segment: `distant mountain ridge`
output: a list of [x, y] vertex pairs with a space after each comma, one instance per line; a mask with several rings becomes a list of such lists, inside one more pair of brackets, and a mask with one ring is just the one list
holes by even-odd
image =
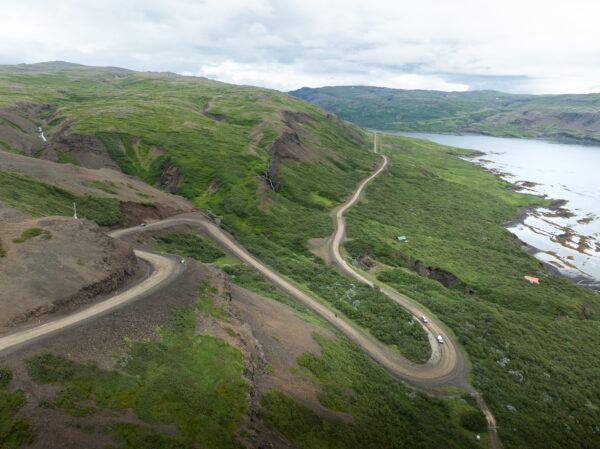
[[341, 87], [302, 88], [289, 93], [318, 105], [349, 121], [365, 127], [384, 130], [453, 133], [473, 133], [497, 136], [526, 137], [574, 141], [584, 143], [600, 143], [600, 94], [530, 95], [509, 94], [490, 90], [461, 92], [449, 92], [418, 90], [407, 90], [362, 86], [339, 86]]

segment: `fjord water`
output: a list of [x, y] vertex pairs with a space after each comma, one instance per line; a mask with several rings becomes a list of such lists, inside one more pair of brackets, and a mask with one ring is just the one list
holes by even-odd
[[600, 146], [576, 145], [526, 139], [502, 138], [483, 136], [462, 136], [421, 133], [401, 133], [406, 136], [427, 139], [440, 144], [479, 151], [486, 154], [464, 158], [480, 165], [519, 187], [522, 191], [566, 202], [561, 208], [566, 209], [567, 213], [540, 207], [530, 211], [523, 222], [512, 225], [507, 228], [535, 250], [535, 257], [556, 267], [565, 275], [576, 278], [576, 282], [600, 292]]

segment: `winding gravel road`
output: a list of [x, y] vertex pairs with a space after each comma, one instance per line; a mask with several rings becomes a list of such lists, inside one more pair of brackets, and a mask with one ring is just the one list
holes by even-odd
[[0, 338], [0, 354], [4, 353], [54, 333], [60, 332], [68, 328], [81, 324], [86, 321], [100, 316], [126, 304], [146, 296], [168, 285], [182, 273], [184, 268], [176, 259], [143, 251], [135, 250], [136, 256], [151, 265], [152, 269], [151, 275], [143, 281], [120, 293], [106, 300], [69, 315], [32, 328], [13, 333]]
[[[426, 364], [417, 364], [406, 359], [391, 350], [325, 304], [314, 298], [253, 256], [227, 233], [199, 212], [180, 215], [149, 224], [144, 227], [138, 226], [114, 231], [108, 234], [117, 239], [129, 234], [186, 224], [202, 228], [209, 237], [244, 262], [251, 266], [267, 279], [314, 311], [343, 333], [392, 374], [424, 388], [443, 387], [449, 385], [462, 386], [466, 385], [464, 361], [450, 335], [434, 320], [430, 320], [428, 331], [433, 349], [431, 359]], [[167, 285], [182, 272], [185, 267], [173, 258], [136, 250], [136, 255], [152, 265], [153, 271], [149, 278], [128, 290], [113, 297], [70, 315], [33, 328], [14, 333], [0, 338], [0, 353], [7, 350], [78, 324], [128, 303]], [[339, 251], [344, 235], [344, 224], [343, 213], [357, 201], [366, 185], [386, 168], [389, 160], [383, 155], [381, 167], [360, 183], [349, 201], [336, 211], [336, 230], [330, 241], [332, 254], [344, 272], [361, 282], [373, 285], [371, 281], [352, 270], [344, 262]], [[382, 287], [382, 291], [419, 318], [423, 313], [415, 304]], [[440, 345], [436, 342], [434, 334], [445, 335], [447, 343]]]
[[[465, 359], [451, 333], [434, 317], [428, 316], [428, 324], [421, 322], [420, 317], [427, 314], [419, 305], [392, 291], [376, 281], [371, 280], [350, 268], [343, 259], [340, 250], [345, 234], [344, 213], [357, 202], [365, 187], [388, 167], [389, 159], [383, 155], [377, 170], [359, 184], [350, 199], [335, 212], [335, 230], [329, 241], [329, 248], [332, 258], [342, 271], [358, 281], [372, 286], [377, 285], [381, 291], [413, 315], [426, 331], [432, 348], [432, 355], [426, 364], [419, 364], [412, 362], [392, 351], [352, 323], [336, 313], [333, 309], [314, 298], [253, 256], [227, 233], [199, 212], [183, 214], [139, 227], [134, 227], [110, 232], [111, 237], [118, 238], [128, 234], [186, 224], [202, 228], [209, 237], [235, 256], [255, 269], [265, 278], [301, 302], [326, 320], [364, 350], [371, 358], [393, 375], [421, 388], [434, 390], [449, 386], [459, 386], [474, 396], [488, 420], [492, 447], [496, 449], [502, 447], [497, 435], [494, 417], [481, 396], [467, 381], [467, 369]], [[0, 338], [0, 353], [78, 324], [108, 312], [166, 286], [183, 272], [185, 266], [173, 258], [136, 250], [136, 255], [152, 265], [153, 271], [149, 278], [128, 290], [102, 302], [63, 318]], [[436, 335], [443, 335], [445, 343], [440, 345], [436, 339]], [[374, 151], [377, 152], [377, 134], [374, 139]]]
[[[447, 386], [467, 386], [465, 362], [452, 336], [434, 319], [429, 320], [428, 331], [433, 349], [431, 359], [425, 364], [414, 363], [394, 352], [340, 315], [334, 310], [297, 287], [290, 281], [252, 255], [231, 236], [200, 213], [187, 213], [149, 224], [142, 228], [136, 227], [116, 231], [111, 234], [115, 238], [134, 232], [143, 232], [186, 224], [200, 228], [214, 241], [229, 252], [259, 272], [264, 278], [273, 283], [311, 309], [343, 333], [351, 340], [362, 348], [373, 359], [392, 374], [422, 388], [441, 388]], [[347, 274], [362, 282], [374, 285], [371, 281], [350, 269], [342, 260], [339, 250], [344, 231], [343, 212], [356, 202], [366, 185], [386, 168], [388, 159], [384, 155], [383, 162], [377, 171], [360, 183], [350, 200], [336, 212], [336, 231], [330, 240], [331, 250], [339, 264]], [[380, 287], [382, 291], [404, 307], [418, 319], [424, 312], [415, 304], [387, 289]], [[440, 346], [434, 337], [443, 334], [448, 342]]]
[[[464, 387], [466, 383], [466, 367], [464, 358], [455, 340], [439, 321], [428, 315], [428, 323], [422, 323], [421, 317], [428, 314], [415, 303], [390, 290], [383, 285], [366, 277], [349, 266], [341, 255], [341, 246], [345, 237], [345, 226], [344, 213], [357, 202], [365, 187], [388, 167], [389, 163], [387, 156], [382, 156], [379, 166], [373, 173], [358, 185], [350, 200], [336, 210], [335, 215], [335, 222], [336, 228], [329, 244], [332, 258], [343, 272], [353, 278], [372, 287], [377, 285], [383, 293], [410, 313], [421, 325], [427, 333], [432, 349], [431, 357], [426, 364], [416, 364], [402, 358], [396, 360], [401, 366], [386, 367], [390, 372], [412, 383], [424, 388], [441, 387], [448, 385], [454, 385]], [[440, 345], [437, 341], [437, 335], [442, 335], [445, 343]], [[370, 355], [377, 361], [383, 365], [382, 361]]]

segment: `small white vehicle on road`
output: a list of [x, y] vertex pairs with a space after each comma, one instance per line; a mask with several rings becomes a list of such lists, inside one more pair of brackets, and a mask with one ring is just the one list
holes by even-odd
[[437, 338], [437, 340], [439, 344], [443, 344], [444, 342], [444, 337], [443, 339], [442, 335], [438, 335]]
[[421, 318], [421, 321], [424, 323], [428, 323], [428, 320], [426, 316], [424, 314]]

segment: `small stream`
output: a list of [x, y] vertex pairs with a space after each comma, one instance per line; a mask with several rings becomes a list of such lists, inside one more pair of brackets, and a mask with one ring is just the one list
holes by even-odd
[[552, 199], [563, 200], [560, 210], [540, 207], [531, 210], [524, 220], [507, 228], [527, 244], [536, 249], [534, 254], [536, 258], [555, 267], [563, 274], [574, 279], [581, 285], [600, 292], [600, 174], [600, 146], [593, 146], [558, 143], [527, 139], [500, 138], [484, 136], [461, 136], [424, 133], [401, 133], [405, 136], [423, 138], [445, 145], [479, 151], [485, 154], [465, 159], [480, 165], [515, 185], [519, 190]]

